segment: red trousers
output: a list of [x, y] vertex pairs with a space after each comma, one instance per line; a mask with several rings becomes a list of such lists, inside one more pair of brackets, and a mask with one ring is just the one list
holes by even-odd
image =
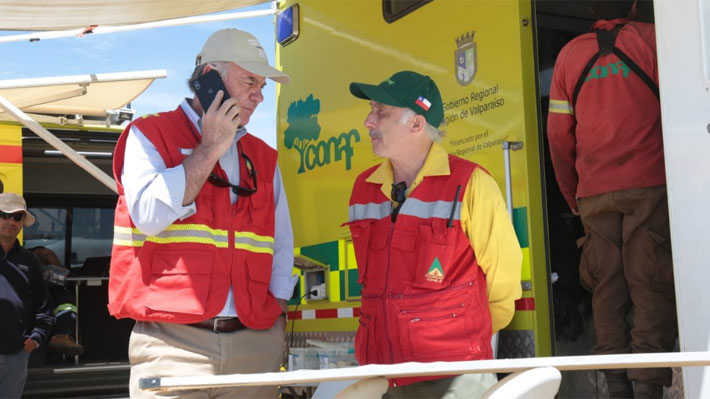
[[[677, 325], [666, 186], [658, 186], [646, 188], [617, 191], [578, 199], [579, 211], [586, 235], [578, 241], [583, 248], [580, 270], [580, 282], [593, 293], [592, 303], [594, 326], [597, 342], [592, 352], [598, 354], [668, 352], [673, 350], [677, 336]], [[669, 386], [672, 376], [670, 367], [649, 369], [628, 369], [628, 379]]]

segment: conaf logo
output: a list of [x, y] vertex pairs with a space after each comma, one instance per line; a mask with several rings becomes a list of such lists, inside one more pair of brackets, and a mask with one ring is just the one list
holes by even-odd
[[300, 166], [297, 173], [303, 173], [307, 170], [312, 170], [316, 167], [324, 166], [331, 163], [331, 158], [335, 163], [345, 157], [345, 169], [350, 171], [353, 152], [351, 144], [351, 138], [356, 142], [360, 142], [360, 136], [355, 128], [336, 137], [318, 141], [321, 130], [317, 116], [320, 111], [320, 100], [315, 99], [311, 93], [305, 100], [298, 100], [290, 104], [287, 113], [288, 128], [284, 131], [284, 144], [287, 149], [294, 149], [298, 151], [300, 156]]

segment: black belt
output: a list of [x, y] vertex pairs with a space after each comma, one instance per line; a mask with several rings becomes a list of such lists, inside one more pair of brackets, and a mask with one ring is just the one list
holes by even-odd
[[189, 324], [188, 325], [195, 327], [211, 330], [218, 333], [228, 333], [243, 330], [247, 328], [238, 318], [222, 318], [216, 317], [214, 318], [205, 320], [200, 322]]

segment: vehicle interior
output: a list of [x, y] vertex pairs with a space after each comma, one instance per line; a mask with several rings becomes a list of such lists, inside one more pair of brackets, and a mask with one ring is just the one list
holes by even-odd
[[[31, 356], [28, 378], [23, 397], [62, 397], [66, 395], [88, 397], [98, 395], [102, 397], [127, 396], [128, 365], [127, 350], [129, 334], [134, 322], [128, 319], [117, 320], [110, 316], [106, 307], [108, 302], [108, 273], [113, 235], [113, 216], [117, 195], [29, 130], [23, 128], [24, 194], [29, 210], [38, 219], [34, 225], [23, 230], [25, 248], [45, 247], [52, 250], [69, 273], [62, 285], [48, 283], [50, 292], [67, 291], [79, 310], [75, 333], [76, 341], [83, 346], [85, 352], [78, 356], [69, 356], [43, 346]], [[73, 129], [50, 129], [52, 133], [110, 175], [112, 153], [120, 130], [88, 129], [78, 131]]]

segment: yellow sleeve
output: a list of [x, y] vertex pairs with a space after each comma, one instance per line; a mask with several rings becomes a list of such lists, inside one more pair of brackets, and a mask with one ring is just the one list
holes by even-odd
[[462, 227], [469, 239], [479, 264], [486, 277], [487, 293], [492, 321], [493, 334], [508, 325], [512, 319], [515, 309], [514, 301], [522, 296], [521, 281], [522, 252], [503, 198], [495, 180], [479, 167], [472, 175], [464, 194], [461, 212]]

